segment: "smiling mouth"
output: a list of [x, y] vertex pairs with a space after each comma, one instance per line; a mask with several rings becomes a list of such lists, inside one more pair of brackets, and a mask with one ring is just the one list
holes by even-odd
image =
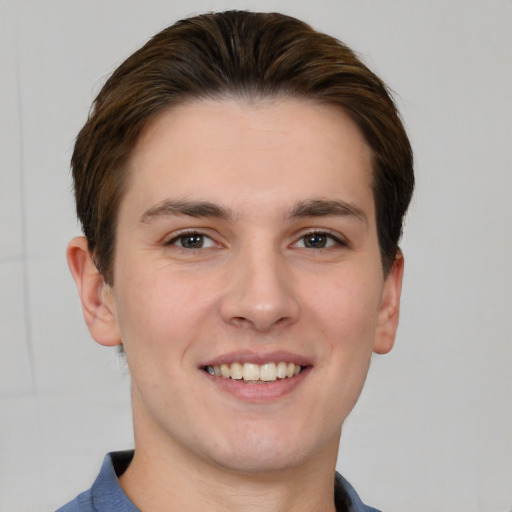
[[241, 380], [251, 383], [261, 384], [274, 382], [278, 380], [293, 378], [301, 373], [305, 367], [294, 363], [284, 362], [276, 363], [273, 362], [260, 365], [251, 363], [238, 363], [203, 366], [203, 370], [214, 376], [226, 379]]

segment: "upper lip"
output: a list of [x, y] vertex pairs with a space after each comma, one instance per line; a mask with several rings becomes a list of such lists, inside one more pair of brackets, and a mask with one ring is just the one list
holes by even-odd
[[200, 364], [199, 367], [213, 366], [216, 365], [238, 363], [246, 363], [258, 364], [260, 365], [273, 362], [276, 363], [281, 362], [294, 363], [301, 366], [308, 366], [312, 365], [311, 359], [295, 353], [287, 351], [275, 351], [266, 353], [249, 351], [235, 351], [218, 356], [217, 356]]

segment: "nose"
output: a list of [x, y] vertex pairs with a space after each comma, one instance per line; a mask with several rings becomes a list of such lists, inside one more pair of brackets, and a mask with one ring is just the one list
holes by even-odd
[[296, 322], [299, 316], [299, 303], [293, 291], [293, 280], [282, 257], [276, 251], [255, 248], [243, 252], [233, 265], [226, 286], [221, 307], [221, 314], [224, 321], [234, 326], [251, 328], [258, 332], [263, 333], [269, 332], [280, 326], [290, 325]]

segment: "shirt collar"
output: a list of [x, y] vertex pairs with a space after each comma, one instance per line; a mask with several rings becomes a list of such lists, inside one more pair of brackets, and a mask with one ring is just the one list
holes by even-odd
[[99, 474], [92, 487], [92, 502], [94, 509], [100, 512], [140, 512], [130, 500], [124, 492], [119, 483], [118, 478], [127, 468], [133, 457], [133, 451], [122, 451], [107, 454], [104, 460]]
[[[127, 451], [112, 452], [106, 455], [99, 474], [92, 487], [92, 502], [95, 509], [99, 512], [140, 512], [129, 499], [119, 484], [118, 477], [122, 475], [129, 465], [134, 455], [133, 449]], [[353, 487], [338, 473], [336, 473], [335, 482], [335, 501], [338, 512], [379, 512], [376, 510], [363, 504]]]

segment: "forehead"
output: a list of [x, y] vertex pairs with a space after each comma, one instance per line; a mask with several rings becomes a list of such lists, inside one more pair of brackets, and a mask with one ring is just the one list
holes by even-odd
[[371, 193], [372, 154], [358, 127], [341, 108], [301, 99], [281, 98], [270, 100], [203, 100], [172, 107], [164, 111], [146, 127], [134, 149], [129, 165], [128, 194], [148, 206], [169, 196], [231, 202], [268, 204], [272, 198], [274, 208], [281, 202], [284, 208], [289, 208], [291, 202], [301, 200], [306, 196], [317, 198], [327, 198], [332, 195], [345, 196], [336, 198], [365, 203]]

